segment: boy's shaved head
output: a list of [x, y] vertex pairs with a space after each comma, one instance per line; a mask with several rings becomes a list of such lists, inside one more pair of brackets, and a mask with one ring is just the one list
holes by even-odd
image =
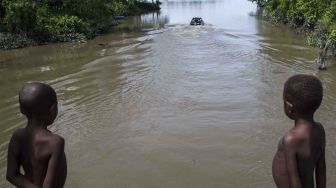
[[28, 117], [30, 117], [33, 115], [42, 115], [48, 112], [53, 104], [57, 103], [57, 97], [55, 92], [53, 88], [50, 86], [46, 84], [40, 83], [29, 83], [23, 87], [19, 94], [19, 99], [21, 111], [24, 114]]
[[319, 79], [314, 76], [308, 75], [295, 75], [288, 79], [284, 87], [284, 100], [288, 101], [289, 102], [298, 110], [302, 113], [314, 113], [319, 107], [322, 101], [323, 95], [323, 89], [322, 84]]

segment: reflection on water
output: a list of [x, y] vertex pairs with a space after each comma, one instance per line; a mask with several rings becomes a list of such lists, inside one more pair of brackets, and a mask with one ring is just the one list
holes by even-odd
[[[328, 188], [336, 185], [335, 171], [336, 159], [333, 120], [335, 110], [335, 68], [331, 66], [327, 72], [319, 72], [312, 62], [317, 54], [316, 50], [304, 46], [302, 39], [286, 28], [272, 26], [255, 16], [256, 6], [245, 0], [205, 0], [203, 1], [163, 1], [161, 12], [129, 18], [117, 27], [111, 29], [114, 33], [103, 35], [84, 44], [56, 44], [9, 51], [0, 51], [0, 82], [1, 86], [0, 99], [0, 187], [10, 187], [4, 178], [6, 167], [6, 153], [9, 137], [16, 128], [24, 126], [25, 120], [19, 113], [17, 101], [17, 93], [24, 83], [31, 81], [43, 81], [49, 83], [56, 89], [59, 99], [60, 114], [55, 124], [51, 126], [52, 130], [65, 137], [69, 171], [66, 187], [130, 187], [134, 188], [181, 187], [185, 188], [224, 187], [236, 187], [267, 188], [274, 187], [271, 175], [271, 163], [278, 140], [290, 127], [293, 122], [287, 119], [282, 111], [282, 85], [288, 77], [296, 73], [308, 73], [316, 75], [323, 81], [325, 89], [325, 98], [317, 117], [326, 127], [328, 138], [327, 154], [328, 172]], [[187, 25], [194, 16], [202, 16], [207, 25], [200, 27], [194, 27]]]
[[111, 32], [142, 32], [146, 31], [162, 29], [169, 21], [167, 16], [163, 15], [159, 12], [152, 12], [154, 13], [150, 13], [140, 16], [126, 18], [126, 21], [122, 22], [116, 27], [110, 28]]

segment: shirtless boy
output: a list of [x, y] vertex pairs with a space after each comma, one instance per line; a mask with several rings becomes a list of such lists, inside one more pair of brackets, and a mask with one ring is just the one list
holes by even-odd
[[[55, 91], [48, 85], [40, 83], [30, 83], [23, 87], [19, 95], [19, 100], [21, 113], [27, 117], [28, 121], [26, 127], [15, 131], [10, 141], [8, 151], [7, 180], [17, 187], [22, 188], [62, 188], [65, 183], [67, 172], [66, 160], [64, 150], [64, 145], [65, 143], [63, 138], [49, 131], [46, 127], [53, 123], [58, 113], [57, 102], [57, 97]], [[20, 170], [21, 166], [24, 172], [23, 175]]]
[[323, 90], [321, 82], [316, 77], [307, 75], [297, 75], [292, 77], [285, 83], [283, 96], [284, 104], [284, 111], [289, 118], [295, 121], [294, 127], [280, 140], [278, 150], [273, 160], [273, 167], [272, 171], [274, 180], [278, 188], [315, 188], [314, 177], [314, 171], [315, 169], [316, 187], [319, 188], [326, 188], [326, 175], [325, 152], [325, 132], [323, 126], [314, 120], [314, 114], [321, 104], [323, 96]]

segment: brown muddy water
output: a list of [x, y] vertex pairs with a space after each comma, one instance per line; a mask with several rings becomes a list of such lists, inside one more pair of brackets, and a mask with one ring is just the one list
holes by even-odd
[[[298, 73], [316, 74], [324, 83], [325, 93], [323, 104], [317, 115], [317, 119], [325, 125], [328, 138], [327, 152], [328, 180], [328, 187], [336, 187], [336, 131], [334, 122], [336, 109], [335, 91], [336, 67], [329, 64], [329, 71], [319, 72], [313, 62], [317, 54], [316, 49], [305, 47], [303, 39], [288, 29], [269, 24], [256, 16], [256, 6], [245, 0], [163, 1], [161, 12], [130, 18], [118, 27], [113, 29], [114, 33], [106, 34], [84, 44], [56, 44], [9, 51], [0, 51], [0, 175], [0, 187], [11, 187], [5, 180], [6, 160], [6, 150], [11, 133], [17, 128], [25, 126], [25, 119], [19, 113], [17, 94], [24, 83], [31, 81], [42, 81], [50, 84], [56, 89], [59, 99], [59, 117], [51, 129], [65, 138], [69, 170], [66, 188], [105, 188], [109, 187], [122, 188], [270, 188], [275, 187], [271, 175], [271, 162], [280, 138], [294, 123], [284, 116], [282, 104], [282, 92], [283, 84], [289, 76]], [[202, 16], [207, 25], [200, 27], [192, 27], [187, 25], [193, 16]]]

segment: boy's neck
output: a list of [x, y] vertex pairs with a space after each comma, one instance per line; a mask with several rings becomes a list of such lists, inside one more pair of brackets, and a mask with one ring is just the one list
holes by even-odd
[[307, 115], [299, 115], [294, 119], [295, 121], [295, 126], [302, 124], [308, 124], [306, 123], [310, 124], [315, 122], [314, 118], [314, 114], [311, 114]]
[[45, 131], [46, 127], [46, 126], [44, 122], [40, 120], [33, 118], [29, 118], [28, 120], [27, 127], [28, 129], [33, 130], [39, 130], [44, 129]]

